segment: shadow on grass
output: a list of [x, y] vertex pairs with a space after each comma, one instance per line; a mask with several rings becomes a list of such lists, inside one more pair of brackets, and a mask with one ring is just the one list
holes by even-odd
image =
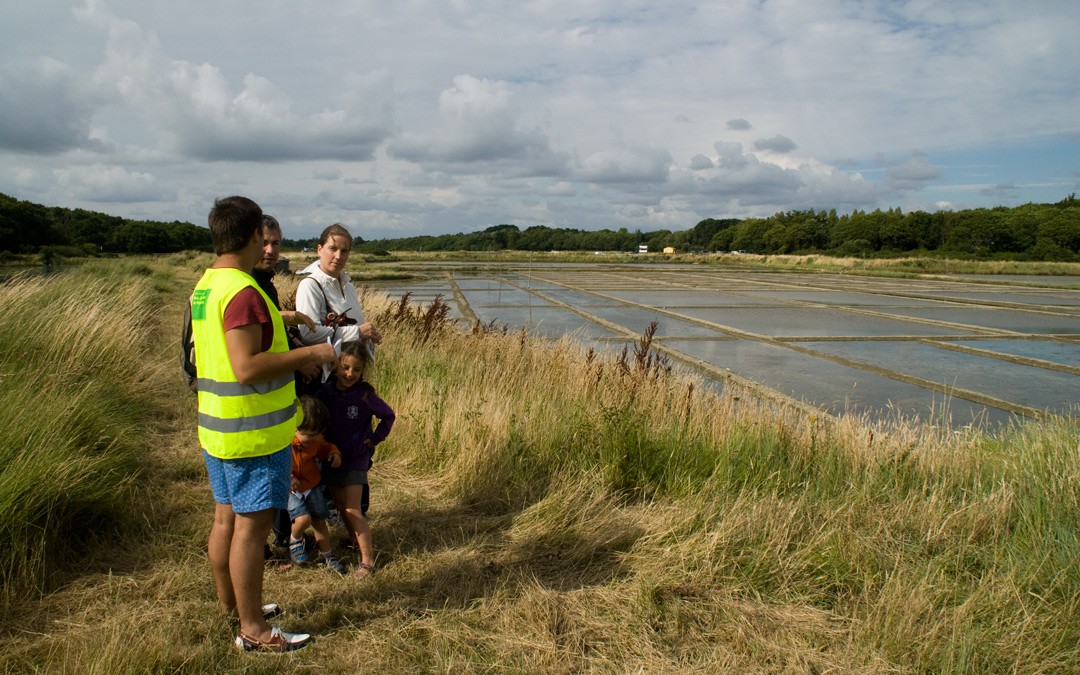
[[[599, 538], [567, 530], [543, 530], [525, 537], [512, 531], [519, 513], [487, 515], [461, 505], [444, 507], [414, 506], [392, 509], [371, 520], [378, 554], [376, 575], [365, 580], [346, 579], [324, 585], [295, 610], [304, 616], [304, 628], [319, 635], [396, 615], [421, 618], [449, 610], [468, 610], [495, 598], [514, 598], [537, 586], [560, 593], [609, 584], [629, 574], [621, 558], [645, 532], [627, 518], [617, 529]], [[341, 558], [352, 569], [360, 557], [350, 552]]]

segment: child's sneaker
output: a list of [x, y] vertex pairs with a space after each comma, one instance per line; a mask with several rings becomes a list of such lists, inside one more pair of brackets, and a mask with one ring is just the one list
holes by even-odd
[[305, 548], [305, 540], [302, 538], [298, 540], [290, 540], [289, 547], [290, 557], [293, 562], [298, 564], [307, 562], [308, 558]]
[[323, 554], [324, 562], [327, 568], [336, 573], [343, 576], [346, 574], [346, 567], [331, 553], [329, 554]]

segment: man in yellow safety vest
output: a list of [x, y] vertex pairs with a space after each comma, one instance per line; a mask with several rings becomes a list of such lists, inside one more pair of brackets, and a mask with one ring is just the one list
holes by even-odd
[[267, 620], [278, 612], [277, 605], [262, 605], [264, 547], [275, 509], [286, 508], [291, 470], [291, 439], [300, 420], [293, 372], [313, 364], [334, 363], [335, 351], [328, 343], [290, 350], [284, 325], [313, 325], [310, 318], [298, 312], [279, 312], [250, 275], [263, 253], [262, 209], [252, 200], [236, 196], [216, 200], [208, 220], [216, 259], [197, 284], [192, 299], [192, 330], [198, 367], [198, 435], [216, 504], [208, 551], [221, 610], [240, 619], [236, 645], [244, 651], [286, 652], [306, 646], [310, 635], [283, 632]]

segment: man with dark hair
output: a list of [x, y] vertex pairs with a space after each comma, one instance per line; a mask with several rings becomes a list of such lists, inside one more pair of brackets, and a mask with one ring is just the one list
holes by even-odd
[[[273, 281], [280, 256], [283, 236], [281, 226], [276, 217], [263, 213], [263, 238], [262, 255], [252, 271], [251, 275], [277, 309], [281, 307], [277, 289]], [[277, 510], [273, 523], [274, 544], [279, 548], [288, 548], [291, 529], [291, 521], [287, 509]], [[320, 368], [314, 364], [297, 371], [296, 378], [298, 392], [304, 391], [309, 383], [320, 373]], [[293, 340], [290, 336], [290, 348], [302, 346], [298, 340]], [[269, 547], [266, 554], [268, 558], [271, 554]]]
[[310, 635], [286, 633], [266, 621], [276, 610], [276, 605], [262, 605], [264, 547], [275, 509], [287, 508], [291, 465], [291, 440], [300, 418], [292, 372], [305, 366], [336, 362], [331, 345], [317, 345], [289, 351], [285, 325], [312, 324], [311, 319], [298, 312], [279, 312], [249, 274], [263, 255], [263, 217], [260, 207], [250, 199], [236, 196], [217, 200], [208, 218], [216, 259], [197, 284], [192, 299], [192, 329], [198, 366], [198, 435], [216, 504], [208, 551], [221, 611], [240, 619], [236, 645], [246, 651], [284, 652], [307, 646]]
[[280, 258], [283, 235], [280, 224], [276, 217], [263, 213], [263, 237], [262, 256], [255, 265], [252, 274], [259, 286], [269, 297], [274, 305], [280, 309], [280, 303], [277, 290], [273, 283], [273, 278], [276, 272], [276, 266]]
[[[261, 231], [262, 223], [262, 211], [255, 202], [243, 197], [235, 196], [216, 200], [208, 217], [208, 221], [214, 253], [218, 256], [239, 251], [245, 246], [249, 237], [256, 231]], [[252, 220], [257, 212], [259, 220]]]

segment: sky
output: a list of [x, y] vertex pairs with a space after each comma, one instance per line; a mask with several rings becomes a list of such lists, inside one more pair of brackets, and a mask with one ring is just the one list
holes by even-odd
[[734, 0], [707, 2], [616, 0], [399, 0], [393, 3], [364, 1], [226, 0], [40, 0], [8, 9], [0, 26], [0, 193], [41, 204], [93, 210], [129, 218], [204, 224], [215, 197], [248, 195], [281, 221], [286, 238], [308, 238], [336, 221], [364, 240], [476, 231], [502, 223], [585, 229], [687, 230], [704, 218], [746, 218], [804, 209], [935, 211], [1054, 202], [1080, 190], [1080, 3], [1057, 0]]

